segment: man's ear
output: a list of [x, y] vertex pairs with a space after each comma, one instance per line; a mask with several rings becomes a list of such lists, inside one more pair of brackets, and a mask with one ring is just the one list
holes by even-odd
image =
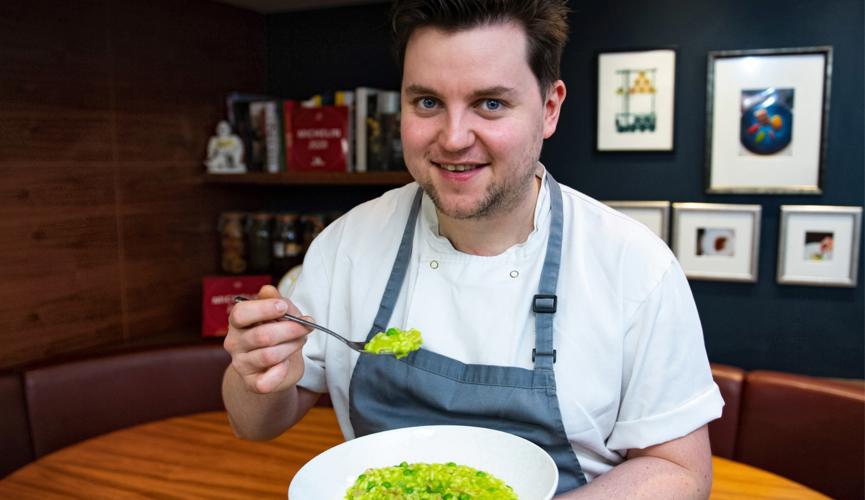
[[555, 132], [560, 113], [561, 108], [566, 96], [566, 88], [563, 80], [558, 80], [551, 84], [546, 93], [544, 104], [544, 139], [549, 138]]

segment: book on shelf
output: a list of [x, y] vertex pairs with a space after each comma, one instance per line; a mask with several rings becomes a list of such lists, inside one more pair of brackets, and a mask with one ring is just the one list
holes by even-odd
[[[253, 145], [253, 133], [250, 115], [250, 103], [256, 101], [262, 101], [271, 99], [271, 97], [263, 94], [250, 93], [235, 91], [226, 95], [226, 116], [233, 132], [240, 137], [244, 147], [244, 161], [249, 171], [255, 171], [257, 167], [250, 162]], [[258, 164], [258, 171], [264, 164]]]
[[358, 87], [355, 92], [355, 172], [405, 170], [400, 133], [400, 91], [378, 89], [367, 87]]
[[351, 172], [355, 171], [355, 131], [356, 127], [355, 122], [355, 92], [352, 90], [338, 90], [333, 92], [325, 92], [311, 96], [311, 97], [298, 103], [299, 106], [310, 108], [335, 105], [347, 107], [349, 117], [347, 138], [348, 150], [346, 158], [346, 172]]
[[374, 115], [377, 108], [377, 95], [380, 90], [370, 87], [358, 87], [355, 91], [355, 172], [365, 172], [369, 170], [369, 157], [368, 148], [370, 131], [371, 125], [374, 125]]
[[346, 158], [346, 172], [355, 172], [355, 122], [354, 118], [355, 114], [355, 91], [344, 90], [335, 92], [334, 104], [344, 106], [348, 109], [348, 125], [347, 142], [348, 148]]
[[331, 106], [311, 107], [295, 106], [291, 114], [292, 132], [291, 158], [288, 164], [290, 170], [297, 171], [322, 171], [345, 172], [347, 168], [348, 139], [348, 106]]
[[[334, 171], [355, 172], [404, 170], [400, 129], [400, 92], [366, 87], [320, 93], [304, 100], [280, 100], [266, 95], [235, 92], [229, 94], [226, 100], [229, 120], [234, 130], [244, 143], [245, 161], [250, 171], [263, 171], [273, 173], [285, 171]], [[327, 122], [316, 124], [316, 117]], [[318, 114], [311, 110], [324, 110]]]
[[301, 104], [297, 101], [293, 100], [284, 100], [283, 103], [282, 137], [284, 165], [286, 171], [291, 171], [295, 170], [293, 165], [294, 147], [295, 138], [294, 137], [294, 115], [295, 109]]
[[269, 173], [277, 173], [285, 170], [285, 161], [283, 143], [283, 122], [282, 104], [280, 100], [250, 101], [249, 108], [250, 120], [252, 131], [252, 146], [249, 163], [253, 165], [258, 170], [263, 170]]
[[369, 140], [376, 145], [371, 147], [367, 150], [375, 153], [369, 160], [368, 169], [374, 169], [388, 171], [405, 170], [400, 132], [400, 91], [381, 91], [378, 97], [376, 115], [376, 124], [378, 128], [378, 135]]

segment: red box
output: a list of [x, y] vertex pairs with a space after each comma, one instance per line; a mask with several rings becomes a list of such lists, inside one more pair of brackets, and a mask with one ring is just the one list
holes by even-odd
[[202, 302], [202, 337], [218, 337], [227, 335], [229, 313], [234, 304], [234, 297], [239, 295], [249, 298], [255, 298], [261, 287], [272, 283], [272, 277], [268, 275], [242, 275], [238, 276], [205, 276], [202, 281], [203, 285]]

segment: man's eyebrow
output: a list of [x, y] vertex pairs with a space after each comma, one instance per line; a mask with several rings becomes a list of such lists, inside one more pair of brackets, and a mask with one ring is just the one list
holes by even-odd
[[487, 98], [507, 98], [516, 91], [512, 88], [501, 86], [495, 86], [476, 90], [471, 95], [472, 99]]
[[413, 95], [437, 95], [435, 91], [430, 88], [421, 85], [415, 84], [411, 84], [406, 87], [406, 94]]
[[[473, 91], [470, 95], [471, 100], [482, 98], [498, 98], [507, 97], [514, 93], [514, 89], [506, 86], [493, 86]], [[411, 84], [406, 87], [406, 94], [411, 95], [428, 95], [435, 96], [439, 94], [434, 90], [425, 86], [416, 84]]]

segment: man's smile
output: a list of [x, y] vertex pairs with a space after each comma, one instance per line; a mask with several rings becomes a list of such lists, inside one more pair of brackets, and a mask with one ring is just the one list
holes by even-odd
[[477, 167], [473, 165], [468, 165], [446, 164], [442, 164], [440, 167], [452, 172], [457, 171], [459, 172], [476, 169]]
[[486, 165], [486, 164], [455, 163], [443, 163], [431, 162], [436, 166], [447, 171], [452, 172], [462, 172], [474, 170], [482, 167]]

